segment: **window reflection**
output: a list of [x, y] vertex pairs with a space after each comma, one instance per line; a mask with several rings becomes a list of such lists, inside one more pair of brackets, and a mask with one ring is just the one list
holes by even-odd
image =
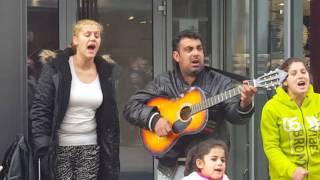
[[29, 4], [27, 13], [28, 15], [27, 19], [28, 25], [27, 27], [28, 31], [27, 35], [28, 45], [28, 57], [27, 62], [28, 66], [29, 74], [33, 76], [37, 79], [39, 75], [39, 71], [41, 70], [41, 64], [38, 58], [38, 53], [43, 49], [50, 49], [54, 50], [58, 49], [59, 45], [59, 23], [58, 4], [57, 2], [54, 4], [39, 6], [42, 4], [33, 7], [33, 4]]
[[199, 0], [195, 1], [191, 0], [173, 0], [172, 3], [173, 14], [172, 21], [173, 19], [172, 29], [172, 33], [173, 37], [179, 33], [179, 32], [187, 29], [192, 30], [199, 33], [203, 39], [204, 47], [206, 51], [205, 55], [209, 55], [205, 59], [207, 65], [209, 62], [209, 57], [211, 57], [211, 35], [212, 37], [211, 30], [211, 0]]
[[310, 58], [310, 0], [304, 0], [304, 4], [303, 19], [303, 43], [304, 55], [307, 60], [311, 59]]
[[268, 43], [269, 48], [270, 60], [265, 71], [267, 70], [274, 69], [283, 63], [284, 55], [284, 8], [285, 4], [284, 0], [272, 0], [270, 4], [270, 8], [269, 27], [269, 35], [270, 33], [269, 40], [269, 45]]
[[[269, 35], [270, 33], [269, 41], [269, 45], [270, 63], [268, 63], [268, 69], [275, 69], [283, 63], [284, 59], [284, 42], [283, 44], [284, 36], [284, 12], [285, 0], [272, 0], [270, 3], [270, 17]], [[304, 57], [309, 61], [310, 49], [310, 35], [309, 30], [310, 4], [310, 0], [304, 0], [304, 4], [303, 9], [303, 24], [301, 24], [303, 30], [301, 34], [303, 41], [301, 45], [303, 52]], [[296, 43], [294, 39], [292, 39], [292, 43]], [[293, 20], [296, 18], [294, 16]]]
[[227, 17], [231, 17], [231, 21], [226, 25], [227, 32], [230, 32], [230, 40], [226, 42], [227, 46], [226, 51], [227, 63], [226, 61], [227, 70], [244, 76], [249, 76], [249, 59], [250, 61], [249, 52], [249, 8], [249, 0], [230, 0], [230, 6], [228, 6]]
[[[117, 87], [118, 91], [119, 111], [122, 112], [122, 107], [129, 97], [131, 95], [138, 89], [142, 88], [146, 83], [152, 79], [152, 6], [151, 1], [141, 0], [130, 0], [118, 2], [98, 0], [98, 6], [99, 22], [103, 24], [104, 28], [103, 38], [105, 38], [101, 45], [100, 54], [108, 54], [118, 66], [118, 71], [116, 74], [118, 80]], [[121, 145], [141, 145], [137, 128], [127, 123], [120, 113], [121, 117], [121, 126], [122, 130]]]
[[[120, 122], [120, 133], [121, 131], [120, 143], [121, 179], [153, 179], [153, 161], [152, 157], [144, 148], [139, 134], [140, 129], [128, 123], [124, 118], [122, 114], [124, 105], [132, 94], [139, 89], [143, 88], [152, 78], [153, 69], [152, 54], [152, 1], [148, 0], [127, 0], [115, 1], [97, 0], [98, 20], [104, 27], [103, 39], [100, 49], [100, 54], [105, 54], [116, 63], [116, 71], [113, 76], [117, 79], [116, 88]], [[137, 162], [145, 162], [143, 163], [135, 163]]]
[[42, 64], [38, 56], [39, 52], [43, 49], [48, 49], [55, 50], [59, 48], [59, 19], [58, 2], [57, 0], [47, 1], [34, 1], [28, 0], [27, 17], [27, 55], [28, 77], [28, 103], [30, 108], [32, 98], [37, 80], [41, 72]]
[[[30, 110], [32, 102], [33, 96], [35, 92], [36, 85], [42, 68], [42, 63], [39, 58], [38, 53], [43, 49], [49, 49], [54, 50], [58, 49], [59, 45], [59, 25], [58, 21], [59, 19], [58, 4], [57, 0], [45, 1], [34, 1], [28, 0], [27, 13], [27, 57], [26, 61], [27, 67], [27, 90], [28, 94], [27, 98], [28, 106], [28, 110]], [[29, 137], [31, 137], [31, 129], [28, 129]], [[28, 127], [31, 127], [30, 121], [28, 121]]]

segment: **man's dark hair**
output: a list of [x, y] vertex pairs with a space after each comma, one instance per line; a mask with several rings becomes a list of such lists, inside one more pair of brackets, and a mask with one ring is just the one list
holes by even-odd
[[199, 39], [201, 42], [203, 46], [203, 41], [200, 35], [196, 32], [189, 30], [184, 30], [180, 32], [179, 32], [172, 41], [172, 47], [173, 51], [177, 51], [178, 49], [179, 44], [181, 40], [181, 39], [186, 38], [195, 39]]

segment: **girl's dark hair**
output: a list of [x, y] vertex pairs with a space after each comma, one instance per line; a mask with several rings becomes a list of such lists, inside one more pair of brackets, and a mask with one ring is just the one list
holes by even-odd
[[281, 69], [287, 72], [288, 72], [288, 70], [291, 64], [297, 62], [301, 62], [306, 68], [308, 72], [310, 72], [309, 65], [308, 67], [307, 61], [301, 58], [291, 57], [293, 58], [289, 58], [284, 61], [284, 63], [280, 66], [280, 70]]
[[[308, 72], [309, 73], [310, 81], [311, 83], [312, 81], [312, 77], [310, 73], [310, 67], [308, 63], [305, 59], [294, 57], [293, 57], [286, 59], [284, 62], [279, 68], [279, 69], [286, 71], [287, 73], [291, 64], [299, 62], [303, 64]], [[282, 85], [282, 86], [285, 90], [286, 92], [287, 90], [287, 86]], [[282, 81], [285, 82], [285, 81], [286, 80]]]
[[197, 167], [196, 162], [197, 159], [203, 159], [205, 155], [206, 155], [210, 152], [212, 148], [219, 147], [223, 149], [225, 153], [225, 159], [229, 158], [228, 157], [228, 148], [224, 141], [213, 139], [208, 139], [199, 143], [194, 146], [188, 151], [186, 160], [185, 167], [184, 175], [186, 176], [195, 171], [198, 172], [200, 169]]

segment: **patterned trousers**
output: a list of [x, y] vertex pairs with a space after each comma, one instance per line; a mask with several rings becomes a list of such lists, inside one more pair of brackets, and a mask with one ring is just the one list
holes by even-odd
[[99, 146], [95, 145], [83, 145], [81, 146], [59, 146], [57, 149], [57, 154], [56, 179], [59, 180], [96, 180], [97, 178], [99, 167]]

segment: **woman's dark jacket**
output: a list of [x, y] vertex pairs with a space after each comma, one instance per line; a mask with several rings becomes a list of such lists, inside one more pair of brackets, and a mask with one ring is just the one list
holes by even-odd
[[[74, 54], [72, 50], [68, 48], [56, 54], [53, 54], [46, 58], [47, 62], [44, 66], [38, 83], [37, 90], [33, 102], [30, 114], [30, 118], [32, 122], [32, 129], [33, 149], [36, 158], [41, 158], [41, 167], [42, 173], [46, 176], [41, 179], [54, 179], [55, 175], [55, 151], [58, 144], [57, 132], [65, 115], [68, 106], [72, 77], [68, 61], [70, 56]], [[98, 56], [94, 59], [97, 69], [103, 96], [103, 102], [96, 112], [98, 144], [100, 147], [100, 166], [98, 179], [109, 180], [115, 180], [119, 179], [120, 164], [119, 159], [119, 131], [118, 112], [115, 99], [115, 94], [114, 83], [112, 77], [112, 73], [114, 65]]]
[[[155, 97], [162, 96], [172, 98], [179, 98], [181, 94], [185, 92], [192, 87], [198, 87], [203, 90], [204, 94], [208, 98], [224, 92], [234, 87], [234, 82], [229, 78], [215, 71], [208, 67], [205, 67], [198, 75], [195, 81], [191, 86], [185, 83], [178, 67], [173, 70], [159, 75], [143, 89], [138, 91], [132, 96], [131, 96], [126, 105], [123, 112], [126, 119], [131, 123], [142, 128], [150, 129], [150, 123], [153, 130], [155, 122], [149, 123], [150, 118], [156, 116], [152, 116], [157, 110], [146, 105], [149, 100]], [[207, 124], [203, 131], [197, 134], [182, 136], [173, 147], [172, 149], [159, 158], [160, 162], [159, 164], [170, 166], [176, 164], [178, 157], [184, 157], [187, 149], [194, 143], [205, 138], [214, 138], [222, 140], [226, 142], [226, 144], [230, 145], [230, 138], [226, 120], [234, 124], [242, 124], [247, 123], [251, 116], [254, 108], [250, 106], [247, 110], [241, 110], [239, 105], [240, 100], [239, 96], [236, 96], [212, 107], [209, 110], [209, 116]], [[171, 166], [170, 169], [174, 169]]]

